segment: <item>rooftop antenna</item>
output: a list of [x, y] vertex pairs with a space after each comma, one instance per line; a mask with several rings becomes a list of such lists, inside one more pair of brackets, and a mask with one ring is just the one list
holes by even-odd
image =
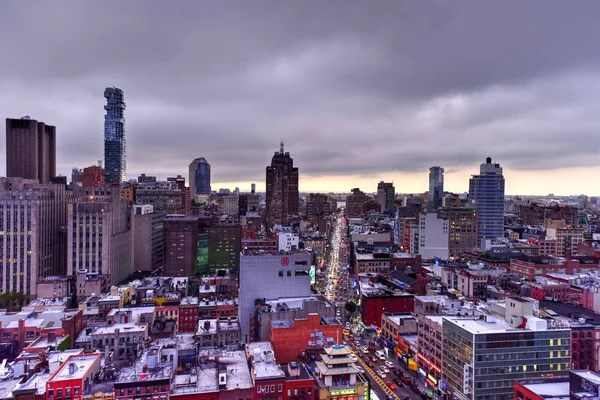
[[284, 154], [284, 145], [283, 138], [280, 142], [280, 153], [283, 154]]

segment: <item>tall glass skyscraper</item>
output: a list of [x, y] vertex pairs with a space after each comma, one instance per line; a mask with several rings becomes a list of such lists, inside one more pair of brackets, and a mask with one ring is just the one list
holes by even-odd
[[429, 169], [429, 210], [433, 211], [442, 207], [444, 188], [444, 169], [438, 166], [434, 166]]
[[503, 171], [499, 164], [493, 164], [492, 159], [488, 157], [485, 163], [480, 165], [480, 174], [472, 176], [469, 183], [469, 201], [472, 202], [478, 211], [478, 239], [480, 247], [482, 240], [487, 239], [495, 239], [503, 236], [504, 228], [504, 207], [505, 181], [503, 175]]
[[126, 181], [126, 153], [125, 124], [124, 111], [126, 107], [124, 100], [124, 94], [122, 90], [115, 87], [105, 89], [104, 96], [108, 101], [104, 108], [106, 110], [104, 132], [105, 184], [119, 184]]
[[210, 165], [204, 157], [193, 160], [190, 164], [189, 169], [189, 173], [190, 191], [193, 196], [198, 195], [211, 194], [211, 180], [210, 182], [211, 169]]

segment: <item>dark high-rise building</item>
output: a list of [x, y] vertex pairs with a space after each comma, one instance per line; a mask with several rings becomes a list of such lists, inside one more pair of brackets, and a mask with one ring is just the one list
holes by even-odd
[[440, 212], [440, 217], [449, 220], [449, 238], [448, 249], [450, 257], [460, 257], [463, 253], [476, 250], [479, 246], [478, 239], [478, 223], [477, 210], [471, 208], [459, 207], [444, 207]]
[[394, 209], [395, 189], [392, 183], [380, 181], [377, 188], [377, 203], [380, 207], [381, 212], [392, 212]]
[[207, 195], [211, 193], [211, 166], [203, 156], [192, 161], [189, 166], [189, 180], [191, 195], [193, 198], [197, 195]]
[[299, 177], [298, 168], [293, 166], [293, 160], [288, 152], [284, 152], [283, 141], [279, 152], [275, 152], [270, 165], [266, 169], [266, 213], [268, 224], [271, 226], [277, 224], [288, 225], [291, 221], [291, 216], [298, 215], [299, 205], [299, 198], [298, 183]]
[[164, 240], [164, 265], [163, 272], [164, 276], [185, 277], [195, 276], [197, 259], [198, 255], [200, 226], [199, 217], [183, 217], [179, 218], [169, 218], [165, 219], [163, 224]]
[[241, 246], [241, 238], [242, 234], [240, 224], [215, 224], [207, 227], [208, 235], [208, 268], [213, 272], [218, 269], [229, 268], [233, 274], [237, 274], [239, 269]]
[[371, 198], [363, 192], [358, 188], [353, 188], [350, 195], [346, 197], [346, 213], [349, 218], [353, 218], [361, 216], [361, 206]]
[[105, 89], [104, 96], [108, 101], [104, 108], [106, 111], [104, 129], [104, 154], [105, 160], [104, 164], [105, 172], [105, 184], [119, 184], [126, 181], [126, 147], [124, 111], [126, 107], [124, 100], [124, 94], [122, 90], [114, 87]]
[[157, 181], [156, 176], [148, 176], [145, 174], [140, 174], [142, 175], [138, 176], [137, 182], [140, 183], [153, 183]]
[[6, 156], [7, 166], [6, 173], [7, 177], [19, 177], [25, 179], [35, 179], [44, 184], [49, 183], [51, 179], [56, 175], [56, 128], [45, 123], [30, 119], [29, 115], [18, 119], [6, 119]]
[[434, 166], [429, 169], [429, 210], [432, 211], [436, 210], [442, 207], [443, 203], [444, 189], [444, 169], [438, 166]]
[[505, 182], [502, 169], [499, 164], [493, 164], [492, 159], [488, 157], [485, 163], [480, 165], [480, 174], [472, 176], [469, 183], [469, 194], [468, 198], [478, 211], [478, 231], [479, 245], [481, 245], [481, 241], [487, 239], [496, 239], [503, 236], [504, 228], [504, 202]]
[[167, 214], [163, 212], [154, 212], [152, 205], [135, 205], [133, 209], [133, 221], [132, 226], [134, 242], [134, 271], [153, 271], [163, 266], [164, 258], [163, 225]]

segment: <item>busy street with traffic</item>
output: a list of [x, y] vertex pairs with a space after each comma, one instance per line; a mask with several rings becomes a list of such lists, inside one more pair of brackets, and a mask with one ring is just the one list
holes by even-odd
[[[406, 366], [398, 362], [396, 355], [391, 351], [382, 347], [379, 343], [376, 335], [366, 333], [360, 321], [360, 314], [359, 309], [354, 312], [344, 312], [344, 318], [340, 318], [344, 324], [344, 344], [350, 346], [353, 352], [352, 358], [356, 363], [360, 373], [365, 374], [371, 385], [372, 390], [379, 399], [398, 399], [402, 400], [415, 399], [427, 399], [427, 395], [422, 390], [413, 371], [409, 371]], [[348, 263], [349, 242], [346, 217], [342, 213], [335, 218], [335, 222], [331, 230], [328, 246], [328, 253], [325, 259], [324, 281], [322, 285], [324, 296], [333, 303], [343, 305], [350, 301], [359, 305], [359, 297], [355, 285], [355, 277]]]

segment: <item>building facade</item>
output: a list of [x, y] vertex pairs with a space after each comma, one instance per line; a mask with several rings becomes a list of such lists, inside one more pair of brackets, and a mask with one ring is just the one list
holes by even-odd
[[442, 207], [443, 203], [444, 195], [444, 169], [438, 166], [434, 166], [429, 169], [429, 210], [431, 211], [436, 210]]
[[134, 271], [153, 271], [163, 266], [164, 258], [163, 225], [166, 218], [166, 213], [162, 212], [154, 212], [152, 205], [135, 205], [133, 208], [133, 232], [134, 254]]
[[115, 87], [105, 89], [104, 93], [107, 103], [104, 108], [106, 112], [104, 127], [104, 152], [105, 184], [119, 184], [126, 181], [126, 151], [125, 120], [124, 113], [126, 106], [124, 99], [124, 94], [122, 90]]
[[165, 219], [163, 224], [164, 240], [164, 266], [163, 270], [164, 276], [183, 277], [196, 276], [199, 233], [199, 217], [182, 217], [180, 218], [169, 218]]
[[351, 194], [346, 197], [346, 213], [349, 218], [353, 218], [361, 216], [361, 206], [366, 202], [372, 199], [358, 188], [354, 188], [351, 190]]
[[194, 198], [198, 195], [209, 195], [211, 192], [211, 166], [203, 156], [192, 161], [189, 166], [189, 185], [192, 198]]
[[298, 215], [299, 207], [299, 198], [298, 183], [299, 175], [298, 168], [293, 166], [293, 160], [288, 152], [284, 152], [283, 141], [279, 152], [275, 152], [270, 165], [266, 167], [266, 212], [267, 220], [270, 226], [277, 224], [285, 225], [289, 225], [291, 221], [291, 216]]
[[111, 187], [95, 188], [83, 188], [67, 207], [67, 269], [70, 276], [81, 272], [93, 275], [102, 275], [106, 277], [111, 285], [120, 282], [133, 272], [133, 237], [131, 227], [132, 210], [130, 202], [122, 202], [120, 198], [120, 187], [116, 185]]
[[481, 247], [482, 240], [492, 240], [503, 237], [504, 227], [504, 202], [505, 182], [502, 169], [498, 163], [492, 163], [492, 159], [488, 157], [485, 163], [480, 166], [480, 175], [473, 175], [469, 182], [469, 194], [468, 199], [474, 205], [478, 212], [478, 243]]
[[66, 247], [67, 237], [64, 229], [67, 221], [66, 214], [66, 194], [64, 185], [40, 184], [33, 180], [25, 180], [21, 178], [0, 178], [0, 289], [6, 293], [14, 291], [23, 293], [32, 298], [36, 296], [36, 281], [41, 278], [65, 274], [64, 265], [66, 261]]
[[393, 183], [391, 183], [380, 181], [377, 188], [377, 202], [380, 207], [381, 212], [390, 212], [394, 211], [395, 187], [394, 189]]
[[458, 257], [465, 252], [469, 251], [473, 251], [478, 248], [478, 217], [477, 210], [469, 208], [442, 208], [440, 215], [441, 217], [448, 220], [449, 226], [448, 251], [450, 257]]
[[31, 119], [28, 115], [19, 119], [6, 118], [6, 177], [19, 177], [25, 179], [34, 179], [44, 184], [49, 183], [52, 178], [56, 176], [56, 127]]
[[145, 183], [140, 183], [135, 186], [135, 203], [142, 205], [152, 205], [157, 212], [164, 212], [168, 214], [181, 214], [183, 209], [183, 195], [182, 191], [178, 186], [177, 182], [163, 181], [157, 181], [159, 182]]
[[422, 259], [431, 259], [438, 258], [442, 260], [447, 260], [449, 256], [449, 220], [438, 217], [438, 213], [432, 212], [421, 214], [419, 219], [418, 238], [418, 253]]

